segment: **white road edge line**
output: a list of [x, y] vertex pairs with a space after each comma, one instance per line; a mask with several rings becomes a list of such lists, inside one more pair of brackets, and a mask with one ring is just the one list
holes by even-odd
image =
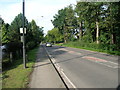
[[[57, 62], [55, 65], [58, 70], [62, 75], [63, 76], [65, 76], [63, 77], [67, 79], [67, 80], [71, 85], [71, 86], [77, 90], [77, 88], [71, 81], [64, 72], [64, 71]], [[52, 57], [51, 59], [56, 62], [55, 58]], [[69, 88], [71, 88], [70, 86]]]
[[61, 72], [68, 81], [73, 87], [73, 88], [77, 88], [76, 87], [70, 80], [62, 70]]
[[[52, 63], [54, 63], [56, 68], [57, 68], [60, 73], [62, 73], [63, 76], [62, 77], [64, 76], [71, 85], [75, 90], [79, 90], [77, 88], [70, 80], [63, 71], [64, 71], [56, 62], [55, 58], [52, 57], [52, 55], [50, 55], [46, 48], [45, 48], [48, 54], [52, 61], [55, 61]], [[70, 88], [69, 85], [68, 87]], [[68, 85], [68, 84], [67, 83], [67, 85]]]

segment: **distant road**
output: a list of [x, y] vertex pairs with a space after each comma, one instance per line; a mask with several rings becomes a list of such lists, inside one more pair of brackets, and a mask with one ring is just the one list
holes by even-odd
[[54, 47], [46, 47], [46, 48], [50, 55], [54, 58], [57, 63], [63, 70], [68, 79], [70, 80], [75, 87], [80, 88], [116, 88], [118, 85], [118, 57], [116, 56], [106, 54], [97, 52], [95, 52], [87, 50], [71, 48], [56, 46], [52, 46]]

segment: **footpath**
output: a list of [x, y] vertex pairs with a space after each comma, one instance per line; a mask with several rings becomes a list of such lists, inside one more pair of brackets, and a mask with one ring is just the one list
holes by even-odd
[[45, 50], [42, 46], [40, 46], [38, 51], [37, 54], [37, 59], [35, 64], [33, 73], [32, 73], [29, 85], [29, 88], [65, 88], [65, 87], [59, 76], [55, 70], [48, 57]]

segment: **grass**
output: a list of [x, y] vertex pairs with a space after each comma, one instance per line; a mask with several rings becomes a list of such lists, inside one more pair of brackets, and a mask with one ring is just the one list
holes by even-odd
[[107, 46], [100, 46], [103, 48], [99, 48], [101, 47], [97, 44], [93, 43], [89, 43], [75, 42], [70, 42], [68, 43], [67, 43], [63, 44], [65, 43], [61, 44], [57, 44], [55, 45], [69, 47], [76, 48], [89, 50], [94, 51], [101, 52], [113, 55], [120, 55], [120, 52], [119, 51], [107, 50], [107, 47], [106, 49]]
[[63, 43], [58, 43], [54, 45], [62, 46], [65, 44]]
[[2, 86], [3, 84], [2, 88], [26, 88], [28, 83], [29, 83], [29, 76], [33, 69], [32, 66], [34, 65], [36, 57], [36, 53], [38, 49], [38, 47], [32, 50], [27, 53], [28, 57], [27, 67], [29, 67], [25, 69], [23, 68], [22, 59], [19, 59], [14, 62], [11, 67], [9, 67], [5, 72], [4, 70], [3, 75]]

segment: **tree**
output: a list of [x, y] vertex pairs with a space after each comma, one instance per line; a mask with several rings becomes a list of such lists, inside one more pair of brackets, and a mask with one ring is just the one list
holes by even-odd
[[[100, 27], [101, 29], [100, 25], [102, 18], [102, 17], [104, 13], [104, 9], [105, 11], [104, 7], [104, 3], [100, 2], [95, 2], [97, 3], [93, 2], [92, 3], [84, 2], [78, 2], [76, 6], [76, 12], [79, 17], [78, 19], [80, 24], [79, 27], [80, 25], [80, 32], [79, 30], [81, 39], [83, 35], [83, 30], [86, 30], [87, 33], [88, 31], [91, 37], [92, 34], [93, 38], [93, 41], [97, 40], [96, 41], [97, 45], [99, 43], [100, 33]], [[96, 35], [96, 39], [95, 37]]]
[[[43, 33], [43, 27], [40, 28], [39, 25], [38, 27], [35, 21], [36, 20], [33, 20], [28, 24], [30, 25], [29, 30], [28, 34], [29, 32], [28, 36], [32, 36], [31, 37], [31, 41], [32, 40], [37, 43], [37, 42], [41, 42], [42, 38], [44, 34]], [[29, 35], [29, 34], [30, 34], [31, 35]], [[41, 38], [40, 39], [40, 37], [41, 37]], [[28, 40], [29, 40], [29, 39], [28, 38]]]
[[82, 40], [83, 34], [84, 25], [83, 27], [85, 20], [86, 22], [89, 17], [87, 13], [88, 13], [88, 6], [89, 6], [88, 2], [77, 2], [77, 4], [75, 10], [76, 13], [78, 17], [77, 20], [78, 18], [79, 28], [79, 33], [78, 31], [79, 35], [79, 39]]
[[91, 3], [90, 8], [92, 9], [91, 14], [92, 12], [91, 18], [92, 16], [91, 20], [92, 18], [95, 22], [96, 26], [96, 41], [98, 45], [99, 42], [99, 36], [100, 32], [99, 28], [100, 30], [99, 23], [100, 21], [103, 8], [101, 7], [103, 7], [103, 3], [102, 2], [99, 2], [95, 3]]
[[[22, 35], [21, 33], [20, 35], [20, 28], [22, 28], [23, 24], [23, 16], [20, 12], [20, 14], [18, 14], [12, 22], [11, 25], [7, 24], [4, 24], [3, 22], [2, 28], [2, 32], [3, 30], [2, 35], [2, 41], [3, 43], [14, 42], [19, 42], [21, 41], [20, 38]], [[37, 26], [35, 21], [33, 19], [29, 24], [28, 21], [25, 16], [25, 24], [26, 32], [27, 32], [25, 36], [25, 40], [27, 41], [25, 41], [28, 48], [31, 47], [33, 48], [35, 46], [43, 40], [43, 34], [44, 36], [43, 31], [43, 27], [39, 28], [41, 27]]]
[[9, 42], [9, 37], [8, 36], [9, 30], [8, 32], [9, 28], [9, 24], [6, 24], [4, 23], [1, 28], [2, 32], [2, 43], [4, 43], [4, 44]]
[[64, 41], [65, 43], [69, 41], [71, 39], [68, 37], [72, 37], [71, 36], [75, 30], [77, 25], [77, 19], [76, 19], [72, 5], [67, 6], [69, 7], [65, 7], [65, 8], [58, 11], [58, 15], [57, 13], [54, 17], [54, 20], [52, 22], [55, 28], [58, 28], [62, 35], [63, 33], [64, 36]]
[[36, 20], [32, 20], [28, 25], [28, 29], [27, 33], [26, 38], [27, 47], [30, 47], [30, 49], [34, 47], [40, 43], [43, 39], [44, 34], [43, 33], [43, 27], [40, 28], [39, 25], [38, 27], [35, 21]]
[[47, 42], [53, 42], [54, 43], [63, 42], [63, 38], [65, 38], [63, 36], [58, 29], [59, 28], [54, 28], [51, 30], [49, 30], [46, 36]]
[[119, 15], [120, 15], [119, 11], [120, 9], [120, 5], [119, 7], [120, 2], [116, 2], [118, 3], [115, 2], [113, 3], [108, 3], [108, 11], [106, 19], [107, 21], [107, 26], [109, 27], [109, 31], [111, 35], [110, 37], [111, 39], [111, 44], [116, 44], [117, 43], [117, 39], [119, 33], [120, 34], [119, 30], [120, 26], [120, 20], [118, 19], [120, 19]]
[[[23, 23], [22, 19], [23, 21], [23, 16], [20, 12], [20, 14], [18, 14], [12, 22], [9, 29], [9, 35], [8, 33], [9, 37], [9, 40], [12, 41], [16, 41], [16, 42], [20, 41], [20, 27], [21, 29], [23, 24], [21, 23]], [[26, 29], [28, 25], [28, 21], [25, 16], [25, 25]]]
[[1, 40], [2, 42], [2, 27], [4, 23], [4, 21], [1, 17], [0, 15], [0, 45], [2, 44]]

